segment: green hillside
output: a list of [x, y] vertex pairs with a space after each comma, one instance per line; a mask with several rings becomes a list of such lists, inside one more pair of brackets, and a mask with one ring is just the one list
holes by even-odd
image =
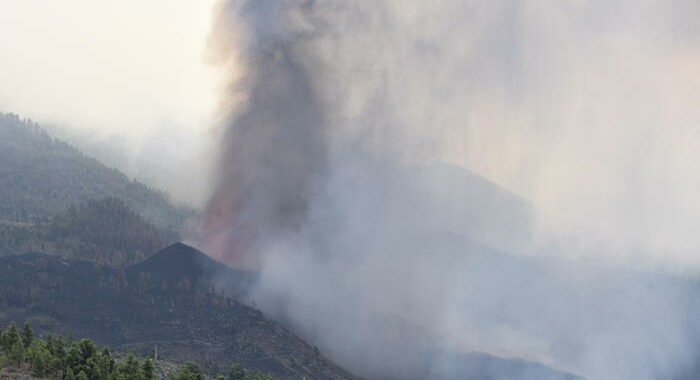
[[94, 261], [116, 267], [120, 267], [140, 261], [172, 241], [179, 240], [179, 233], [185, 221], [194, 212], [171, 205], [164, 194], [130, 179], [117, 170], [106, 166], [94, 159], [85, 155], [70, 145], [51, 136], [37, 124], [13, 114], [0, 114], [0, 207], [0, 255], [38, 252]]
[[160, 229], [142, 218], [139, 214], [129, 209], [120, 198], [105, 198], [97, 200], [92, 200], [80, 205], [73, 206], [44, 222], [28, 225], [0, 225], [0, 254], [7, 253], [16, 254], [38, 252], [98, 262], [116, 267], [120, 267], [140, 261], [167, 244], [178, 239], [177, 233]]
[[13, 225], [43, 221], [65, 210], [71, 206], [92, 200], [110, 197], [122, 199], [127, 206], [141, 215], [148, 221], [164, 229], [178, 231], [190, 212], [171, 205], [164, 194], [148, 187], [140, 182], [131, 180], [125, 175], [117, 170], [106, 166], [94, 159], [86, 156], [70, 145], [51, 136], [36, 123], [13, 114], [0, 113], [0, 197], [0, 222]]

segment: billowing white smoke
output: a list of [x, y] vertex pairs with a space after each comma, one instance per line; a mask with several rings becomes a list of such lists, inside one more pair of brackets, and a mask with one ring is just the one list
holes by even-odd
[[204, 230], [212, 253], [234, 264], [258, 266], [263, 274], [256, 296], [261, 307], [290, 323], [333, 358], [366, 376], [402, 378], [440, 376], [456, 365], [445, 352], [487, 351], [499, 355], [534, 359], [595, 379], [652, 379], [673, 377], [695, 359], [695, 307], [689, 299], [691, 284], [653, 272], [654, 267], [695, 273], [699, 236], [691, 232], [700, 221], [700, 128], [700, 110], [694, 104], [700, 85], [698, 4], [691, 1], [559, 1], [267, 0], [222, 2], [212, 45], [222, 62], [231, 66], [233, 82], [225, 105], [230, 116], [226, 126], [219, 174]]

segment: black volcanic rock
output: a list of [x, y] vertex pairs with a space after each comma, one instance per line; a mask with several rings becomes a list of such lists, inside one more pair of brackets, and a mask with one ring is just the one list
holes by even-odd
[[164, 248], [142, 262], [127, 267], [125, 271], [130, 280], [140, 273], [148, 273], [152, 275], [165, 277], [174, 279], [187, 278], [193, 281], [199, 281], [208, 274], [219, 271], [223, 271], [226, 267], [222, 264], [217, 262], [198, 250], [181, 242], [176, 242]]
[[133, 273], [144, 273], [143, 277], [128, 282], [120, 270], [91, 262], [40, 254], [0, 256], [0, 327], [12, 321], [30, 321], [40, 335], [48, 332], [89, 338], [99, 344], [112, 346], [118, 350], [146, 354], [158, 346], [159, 357], [174, 362], [196, 361], [213, 373], [224, 372], [235, 363], [273, 375], [275, 379], [351, 379], [355, 377], [326, 359], [315, 349], [279, 324], [266, 318], [261, 311], [206, 287], [184, 286], [181, 281], [175, 283], [162, 280], [182, 276], [204, 280], [212, 268], [226, 270], [229, 276], [240, 273], [210, 259], [198, 251], [183, 244], [174, 244], [146, 261], [128, 268]]
[[255, 275], [250, 272], [233, 269], [211, 258], [195, 248], [181, 242], [177, 242], [166, 247], [140, 263], [129, 266], [125, 270], [126, 277], [132, 283], [145, 276], [159, 280], [178, 281], [185, 279], [195, 286], [213, 286], [240, 294], [245, 293], [255, 279]]

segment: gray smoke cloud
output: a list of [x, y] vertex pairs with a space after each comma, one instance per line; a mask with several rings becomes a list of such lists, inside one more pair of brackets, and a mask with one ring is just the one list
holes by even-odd
[[[697, 5], [689, 1], [441, 1], [233, 0], [220, 3], [212, 39], [212, 56], [231, 71], [231, 83], [225, 100], [220, 165], [203, 229], [208, 251], [230, 264], [257, 268], [262, 276], [253, 296], [267, 313], [281, 319], [341, 364], [368, 378], [464, 378], [464, 353], [476, 352], [533, 360], [593, 379], [669, 379], [691, 370], [696, 359], [697, 333], [697, 285], [686, 276], [696, 271], [698, 239], [692, 232], [700, 218], [698, 131], [700, 113], [693, 106], [700, 83]], [[543, 375], [521, 372], [520, 378], [541, 379]]]

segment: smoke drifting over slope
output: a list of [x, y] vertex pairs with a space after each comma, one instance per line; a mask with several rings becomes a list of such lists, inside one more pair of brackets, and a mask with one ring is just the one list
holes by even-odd
[[218, 179], [209, 205], [204, 233], [211, 253], [233, 264], [258, 267], [263, 275], [255, 296], [266, 311], [286, 320], [342, 364], [372, 378], [458, 377], [454, 352], [486, 351], [499, 355], [533, 359], [595, 379], [668, 379], [687, 369], [695, 358], [697, 307], [690, 297], [696, 290], [690, 282], [655, 273], [658, 268], [696, 272], [698, 238], [691, 233], [700, 220], [699, 111], [693, 107], [700, 80], [696, 14], [700, 9], [691, 1], [459, 1], [419, 1], [260, 0], [222, 2], [211, 45], [217, 58], [231, 69], [232, 83], [225, 104], [227, 114]]
[[0, 7], [0, 112], [13, 112], [32, 119], [52, 129], [51, 133], [70, 142], [89, 154], [159, 188], [165, 188], [178, 201], [194, 206], [202, 206], [207, 189], [198, 184], [207, 182], [210, 135], [207, 128], [217, 104], [217, 70], [205, 63], [202, 56], [210, 29], [211, 9], [216, 0], [126, 0], [114, 2], [85, 0], [2, 0]]

